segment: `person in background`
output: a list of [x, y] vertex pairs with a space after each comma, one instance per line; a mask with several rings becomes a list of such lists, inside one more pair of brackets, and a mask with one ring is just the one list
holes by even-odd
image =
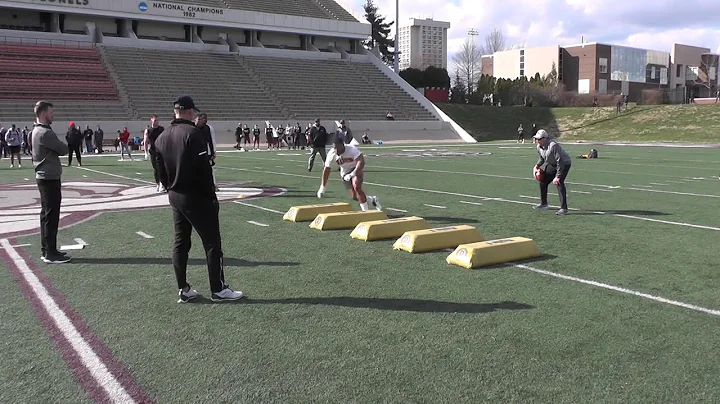
[[124, 154], [127, 152], [128, 157], [130, 161], [133, 161], [132, 156], [130, 151], [129, 142], [130, 134], [127, 127], [124, 127], [122, 131], [120, 131], [118, 137], [119, 145], [121, 149], [121, 158], [117, 161], [124, 161]]
[[157, 166], [157, 155], [155, 145], [155, 141], [164, 130], [163, 126], [159, 125], [157, 115], [152, 114], [150, 118], [150, 124], [146, 132], [146, 136], [144, 140], [144, 144], [150, 159], [153, 170], [155, 183], [157, 184], [156, 191], [162, 193], [167, 192], [161, 182]]
[[548, 133], [543, 129], [539, 129], [533, 138], [537, 143], [537, 151], [540, 157], [533, 170], [536, 178], [540, 183], [540, 195], [541, 203], [533, 208], [540, 210], [545, 210], [549, 209], [547, 198], [548, 189], [550, 182], [558, 187], [558, 194], [561, 204], [561, 208], [555, 213], [558, 215], [564, 215], [568, 214], [567, 193], [565, 185], [565, 180], [571, 167], [572, 160], [569, 154], [554, 140], [550, 140]]
[[40, 195], [41, 207], [40, 216], [41, 260], [46, 263], [65, 263], [72, 259], [57, 248], [57, 236], [59, 224], [62, 194], [61, 189], [61, 183], [62, 165], [58, 156], [69, 154], [69, 147], [59, 139], [50, 126], [53, 120], [53, 104], [43, 101], [39, 101], [35, 104], [34, 111], [36, 122], [31, 135], [32, 151], [32, 157], [35, 173], [36, 181]]
[[298, 121], [296, 124], [294, 128], [294, 140], [293, 149], [295, 150], [299, 148], [302, 150], [306, 149], [305, 148], [305, 138], [303, 134], [302, 128]]
[[25, 155], [30, 155], [31, 151], [30, 143], [30, 139], [31, 131], [29, 130], [27, 126], [25, 126], [22, 130], [22, 154]]
[[236, 142], [234, 147], [235, 149], [240, 150], [241, 146], [241, 143], [243, 135], [243, 131], [242, 124], [240, 123], [239, 122], [235, 130], [235, 138]]
[[250, 141], [251, 129], [245, 124], [242, 130], [244, 145], [244, 150], [246, 151], [249, 149], [250, 145]]
[[370, 141], [369, 137], [367, 133], [364, 133], [362, 137], [362, 143], [365, 144], [371, 144], [371, 139]]
[[319, 153], [324, 163], [327, 157], [326, 153], [326, 149], [328, 138], [328, 134], [324, 126], [320, 125], [320, 119], [316, 119], [314, 124], [310, 130], [310, 142], [312, 145], [313, 150], [308, 161], [308, 171], [311, 172], [313, 167], [316, 155]]
[[522, 124], [520, 124], [517, 130], [518, 134], [517, 141], [517, 143], [521, 143], [525, 144], [524, 131]]
[[0, 153], [2, 157], [7, 157], [7, 144], [5, 138], [6, 132], [7, 134], [7, 129], [3, 127], [0, 127]]
[[211, 170], [215, 191], [219, 190], [216, 180], [215, 166], [216, 152], [216, 137], [214, 129], [211, 125], [208, 124], [208, 118], [206, 113], [200, 113], [196, 118], [195, 122], [197, 127], [200, 131], [207, 145], [208, 159], [209, 159], [212, 170]]
[[66, 133], [66, 141], [68, 145], [69, 149], [68, 160], [68, 166], [71, 166], [72, 162], [73, 154], [74, 153], [77, 159], [77, 165], [82, 167], [81, 158], [81, 152], [83, 141], [83, 135], [73, 122], [70, 122], [68, 131]]
[[255, 150], [259, 150], [260, 146], [260, 139], [261, 131], [257, 124], [255, 124], [253, 130], [253, 149]]
[[22, 136], [19, 130], [17, 129], [15, 124], [12, 124], [10, 129], [6, 132], [5, 136], [5, 140], [9, 151], [11, 162], [11, 168], [14, 168], [14, 160], [17, 156], [18, 164], [18, 168], [22, 168], [21, 161], [21, 154], [20, 154], [22, 142]]
[[95, 146], [98, 154], [100, 154], [104, 153], [103, 148], [103, 143], [104, 133], [100, 126], [98, 125], [94, 134]]
[[85, 145], [86, 150], [84, 151], [88, 154], [93, 153], [94, 149], [93, 144], [93, 139], [94, 133], [92, 129], [91, 129], [89, 125], [86, 125], [86, 128], [83, 133]]
[[344, 119], [340, 121], [340, 125], [339, 129], [340, 133], [344, 136], [345, 140], [345, 144], [350, 144], [354, 138], [352, 132], [352, 131], [346, 124], [345, 120]]

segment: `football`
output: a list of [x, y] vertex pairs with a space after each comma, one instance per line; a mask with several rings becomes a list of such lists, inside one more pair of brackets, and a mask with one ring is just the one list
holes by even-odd
[[533, 175], [536, 180], [541, 181], [543, 176], [543, 172], [540, 168], [536, 167], [534, 167], [533, 171]]

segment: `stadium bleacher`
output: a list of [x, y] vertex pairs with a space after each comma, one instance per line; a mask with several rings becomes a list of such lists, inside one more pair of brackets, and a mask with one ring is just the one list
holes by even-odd
[[55, 110], [55, 119], [74, 119], [79, 116], [91, 120], [125, 120], [129, 117], [118, 97], [115, 87], [106, 70], [96, 49], [75, 47], [58, 47], [38, 45], [12, 44], [0, 44], [0, 93], [3, 97], [0, 101], [0, 121], [7, 121], [13, 119], [33, 120], [32, 106], [38, 99], [48, 99], [63, 106]]
[[[117, 74], [119, 81], [119, 87], [127, 93], [131, 104], [141, 120], [145, 120], [151, 114], [156, 114], [162, 119], [169, 119], [172, 114], [171, 101], [181, 95], [191, 95], [197, 104], [215, 120], [275, 120], [285, 116], [281, 109], [241, 66], [232, 54], [141, 49], [120, 47], [103, 47], [106, 60]], [[174, 61], [182, 61], [177, 68], [167, 68]]]

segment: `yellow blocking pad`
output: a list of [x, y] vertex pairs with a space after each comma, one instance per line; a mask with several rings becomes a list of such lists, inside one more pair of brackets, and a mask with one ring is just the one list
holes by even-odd
[[373, 210], [368, 211], [339, 212], [331, 213], [324, 213], [317, 215], [314, 221], [310, 224], [310, 228], [321, 230], [351, 229], [355, 227], [360, 223], [366, 221], [389, 219], [384, 212]]
[[298, 206], [293, 206], [287, 211], [283, 217], [283, 220], [295, 222], [307, 222], [312, 221], [316, 218], [318, 214], [324, 213], [341, 212], [348, 212], [354, 210], [349, 203], [331, 203], [329, 204], [322, 204]]
[[433, 251], [456, 247], [461, 244], [472, 243], [485, 240], [476, 228], [468, 225], [459, 225], [446, 227], [411, 231], [406, 232], [394, 243], [393, 248], [397, 250], [404, 250], [412, 253]]
[[422, 218], [413, 216], [391, 219], [363, 222], [358, 224], [351, 234], [351, 237], [359, 240], [370, 241], [394, 238], [400, 237], [407, 231], [428, 229], [431, 226]]
[[532, 239], [521, 237], [514, 237], [467, 244], [463, 244], [458, 246], [446, 259], [447, 263], [457, 265], [469, 269], [538, 257], [542, 255], [538, 246]]

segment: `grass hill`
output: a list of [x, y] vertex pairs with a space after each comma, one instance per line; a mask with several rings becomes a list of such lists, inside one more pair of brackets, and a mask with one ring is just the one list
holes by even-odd
[[616, 115], [614, 107], [600, 108], [552, 108], [530, 107], [495, 107], [454, 104], [441, 104], [438, 106], [479, 141], [508, 140], [516, 138], [518, 125], [522, 123], [526, 130], [534, 123], [566, 141], [668, 142], [697, 143], [720, 143], [720, 104], [690, 105], [630, 106], [629, 110]]

